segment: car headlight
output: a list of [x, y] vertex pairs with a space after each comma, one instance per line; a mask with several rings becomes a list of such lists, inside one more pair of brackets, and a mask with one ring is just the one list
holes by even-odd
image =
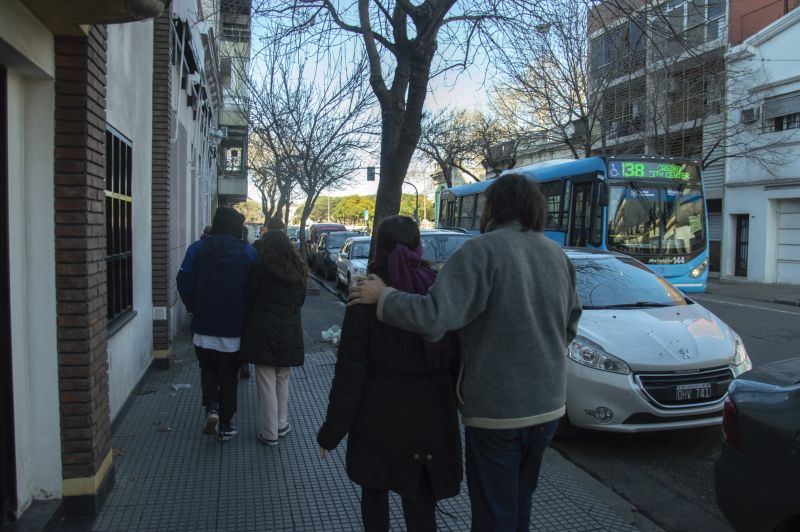
[[621, 359], [610, 354], [599, 345], [583, 337], [579, 336], [569, 345], [568, 357], [572, 360], [582, 365], [592, 368], [604, 371], [621, 374], [629, 374], [631, 371], [627, 364]]
[[736, 366], [740, 366], [745, 365], [747, 371], [752, 368], [752, 364], [741, 337], [740, 338], [737, 334], [734, 338], [735, 346], [735, 351], [732, 363]]
[[356, 275], [361, 275], [366, 276], [366, 268], [362, 268], [356, 267], [354, 269]]
[[704, 272], [708, 266], [708, 258], [704, 258], [702, 262], [690, 272], [689, 276], [693, 278], [700, 277]]

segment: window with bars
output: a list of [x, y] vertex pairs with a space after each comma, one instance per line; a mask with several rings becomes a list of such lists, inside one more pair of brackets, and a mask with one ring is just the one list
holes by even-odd
[[132, 224], [132, 143], [110, 127], [106, 132], [106, 176], [105, 191], [107, 299], [107, 315], [110, 328], [133, 310], [133, 267], [132, 263], [133, 251]]

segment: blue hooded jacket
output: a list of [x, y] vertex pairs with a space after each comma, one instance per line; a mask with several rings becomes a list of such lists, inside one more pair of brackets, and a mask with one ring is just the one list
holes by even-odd
[[245, 301], [245, 292], [251, 270], [257, 256], [256, 250], [246, 242], [224, 234], [213, 234], [194, 243], [189, 247], [177, 276], [177, 286], [180, 296], [188, 311], [193, 314], [191, 328], [193, 333], [221, 337], [241, 337], [246, 322], [248, 307]]

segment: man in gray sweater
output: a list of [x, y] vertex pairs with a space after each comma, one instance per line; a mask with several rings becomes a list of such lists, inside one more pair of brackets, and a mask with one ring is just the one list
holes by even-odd
[[352, 289], [349, 304], [377, 303], [377, 317], [387, 324], [419, 333], [429, 341], [437, 341], [448, 331], [459, 330], [462, 360], [457, 389], [465, 429], [467, 479], [472, 511], [472, 531], [528, 531], [533, 491], [536, 487], [542, 457], [565, 410], [566, 365], [568, 345], [576, 335], [581, 306], [575, 289], [575, 269], [560, 247], [542, 234], [546, 205], [537, 185], [519, 174], [510, 174], [497, 179], [486, 191], [486, 204], [481, 220], [481, 235], [467, 242], [451, 256], [426, 296], [406, 293], [386, 287], [375, 275]]

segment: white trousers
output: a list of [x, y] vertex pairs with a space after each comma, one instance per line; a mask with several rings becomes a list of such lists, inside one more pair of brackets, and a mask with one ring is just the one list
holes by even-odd
[[277, 367], [262, 365], [255, 365], [259, 401], [259, 432], [264, 439], [277, 440], [279, 428], [284, 428], [288, 423], [288, 383], [291, 367]]

